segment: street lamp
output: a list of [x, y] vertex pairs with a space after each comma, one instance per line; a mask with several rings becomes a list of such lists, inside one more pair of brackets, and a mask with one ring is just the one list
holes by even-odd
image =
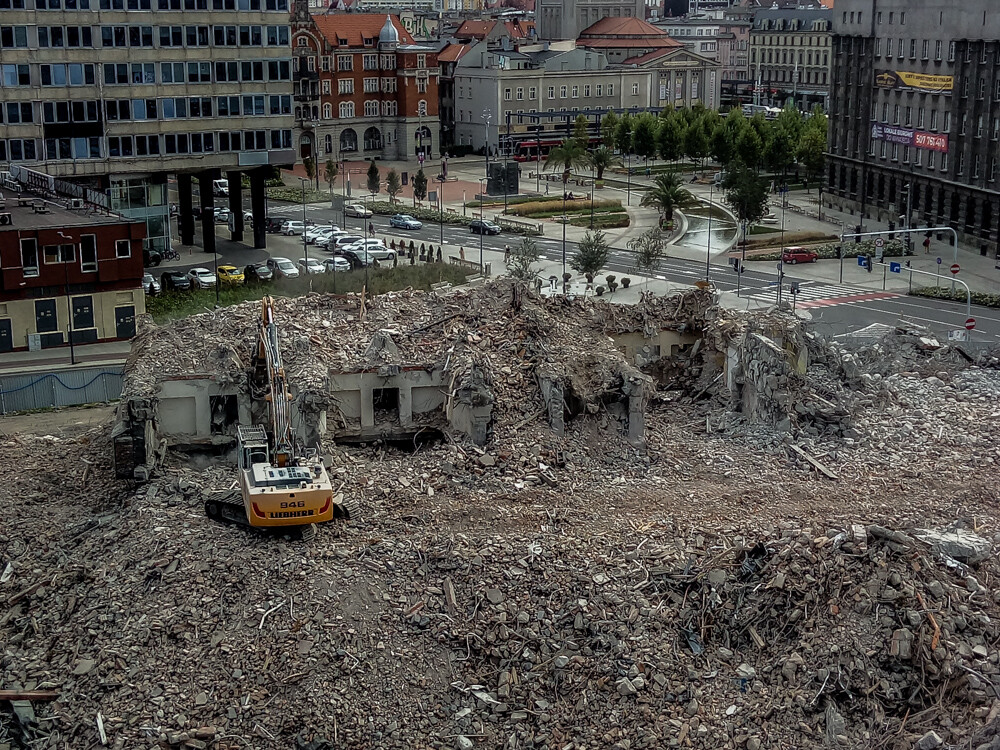
[[[485, 128], [485, 138], [484, 147], [486, 158], [486, 179], [488, 185], [489, 174], [490, 176], [489, 163], [489, 128], [492, 116], [489, 109], [484, 109], [482, 116]], [[486, 191], [480, 191], [484, 193]]]
[[591, 202], [590, 229], [593, 230], [594, 226], [594, 206], [595, 174], [595, 167], [592, 159], [590, 164], [592, 176], [591, 191]]
[[[480, 237], [480, 272], [482, 275], [484, 271], [483, 254], [483, 243], [485, 231], [481, 224], [479, 233]], [[484, 185], [486, 178], [480, 178], [481, 187], [480, 202], [480, 221], [484, 221], [484, 203], [483, 198], [485, 190]]]
[[[438, 176], [439, 184], [438, 194], [439, 210], [439, 229], [440, 233], [439, 240], [439, 247], [443, 247], [443, 187], [446, 178], [443, 173]], [[441, 249], [442, 255], [443, 258], [443, 249]]]
[[563, 294], [565, 295], [567, 291], [566, 282], [566, 228], [567, 220], [566, 211], [567, 189], [567, 183], [564, 177], [562, 203], [563, 208], [562, 221], [562, 246], [561, 257], [563, 288]]
[[713, 202], [714, 192], [714, 181], [710, 185], [710, 194], [708, 218], [708, 231], [705, 281], [709, 282], [710, 280], [711, 250]]
[[[67, 299], [68, 327], [68, 337], [70, 349], [71, 361], [72, 366], [76, 364], [73, 337], [73, 323], [72, 302], [70, 294], [68, 270], [69, 263], [64, 262], [64, 280]], [[72, 243], [74, 241], [60, 230], [57, 234], [61, 238], [68, 240]], [[75, 258], [75, 245], [73, 257]]]
[[305, 273], [308, 278], [309, 291], [312, 292], [312, 284], [311, 273], [309, 269], [308, 258], [308, 247], [306, 237], [306, 184], [308, 181], [311, 186], [311, 180], [299, 177], [302, 190], [302, 240], [304, 256], [303, 260]]

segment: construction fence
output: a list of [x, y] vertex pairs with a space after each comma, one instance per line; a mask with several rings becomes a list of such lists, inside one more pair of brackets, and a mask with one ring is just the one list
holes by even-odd
[[98, 366], [50, 372], [0, 375], [0, 414], [4, 414], [41, 409], [111, 401], [116, 400], [121, 396], [123, 369], [104, 366]]

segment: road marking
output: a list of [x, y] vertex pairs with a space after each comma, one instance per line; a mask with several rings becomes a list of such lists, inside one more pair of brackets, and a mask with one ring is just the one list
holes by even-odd
[[796, 306], [801, 309], [809, 309], [819, 307], [824, 307], [848, 304], [855, 304], [859, 302], [868, 302], [877, 300], [897, 298], [903, 296], [899, 294], [887, 292], [871, 292], [873, 293], [850, 295], [825, 299], [820, 299], [806, 300], [802, 302], [797, 302]]

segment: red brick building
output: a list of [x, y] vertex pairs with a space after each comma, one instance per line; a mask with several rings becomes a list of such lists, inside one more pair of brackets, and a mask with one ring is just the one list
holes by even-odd
[[118, 216], [96, 216], [65, 207], [64, 203], [36, 198], [20, 198], [7, 190], [0, 211], [0, 352], [69, 345], [70, 335], [74, 344], [131, 338], [134, 334], [136, 316], [145, 313], [145, 294], [142, 287], [145, 222], [125, 220]]
[[438, 77], [439, 69], [435, 49], [417, 44], [396, 16], [359, 13], [309, 13], [303, 1], [296, 5], [292, 39], [294, 62], [296, 136], [300, 158], [313, 157], [321, 165], [328, 159], [373, 159], [403, 160], [416, 158], [422, 151], [428, 159], [439, 153]]

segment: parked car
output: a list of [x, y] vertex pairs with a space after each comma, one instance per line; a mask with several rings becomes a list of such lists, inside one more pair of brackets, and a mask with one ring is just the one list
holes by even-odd
[[353, 203], [345, 205], [344, 211], [346, 215], [357, 218], [368, 218], [373, 216], [373, 212], [361, 204]]
[[215, 218], [215, 222], [218, 223], [228, 224], [230, 217], [230, 212], [228, 208], [222, 207], [214, 207]]
[[476, 234], [497, 235], [501, 233], [502, 229], [500, 226], [487, 220], [476, 219], [470, 223], [470, 231]]
[[164, 272], [161, 276], [161, 288], [165, 291], [186, 291], [192, 289], [192, 284], [190, 278], [183, 271], [177, 270], [171, 270]]
[[344, 250], [358, 251], [359, 250], [366, 250], [378, 260], [388, 260], [390, 261], [396, 257], [396, 252], [386, 247], [381, 240], [373, 239], [364, 239], [345, 247]]
[[410, 230], [418, 230], [422, 228], [422, 223], [410, 215], [402, 214], [397, 214], [390, 218], [389, 223], [391, 227], [400, 228]]
[[243, 285], [245, 280], [244, 273], [234, 266], [230, 265], [222, 265], [218, 267], [218, 277], [219, 283], [223, 286], [236, 286]]
[[365, 239], [365, 238], [359, 235], [343, 235], [335, 240], [328, 248], [333, 252], [339, 252], [356, 243]]
[[328, 249], [337, 239], [349, 235], [346, 231], [338, 229], [327, 233], [318, 238], [315, 243], [318, 248]]
[[287, 236], [301, 235], [306, 231], [306, 227], [303, 221], [295, 220], [286, 220], [281, 227], [281, 233]]
[[326, 273], [335, 272], [349, 272], [352, 268], [352, 263], [345, 258], [340, 256], [334, 256], [324, 260], [323, 263]]
[[268, 233], [280, 233], [285, 220], [281, 218], [267, 217], [265, 220], [265, 231]]
[[218, 179], [213, 181], [213, 195], [219, 197], [225, 197], [229, 195], [229, 184], [227, 179]]
[[214, 288], [217, 283], [217, 279], [214, 273], [209, 269], [201, 267], [191, 268], [188, 274], [193, 289], [203, 289]]
[[154, 295], [160, 293], [162, 288], [160, 282], [155, 279], [152, 274], [148, 273], [144, 274], [142, 281], [143, 287], [146, 294]]
[[812, 251], [799, 247], [790, 247], [785, 249], [782, 253], [781, 259], [783, 263], [787, 263], [793, 265], [800, 263], [809, 263], [818, 261], [818, 254]]
[[305, 240], [307, 244], [314, 244], [322, 236], [328, 232], [333, 231], [334, 227], [327, 225], [317, 225], [307, 229], [305, 233]]
[[300, 258], [297, 263], [297, 266], [300, 272], [307, 275], [312, 274], [321, 274], [325, 273], [325, 268], [322, 262], [315, 258]]
[[273, 280], [274, 276], [272, 271], [265, 262], [247, 265], [244, 269], [244, 283], [249, 284], [257, 282], [269, 282]]
[[275, 278], [297, 278], [299, 275], [299, 271], [291, 261], [286, 258], [280, 257], [272, 257], [267, 260], [267, 265], [272, 272]]
[[373, 254], [360, 249], [358, 250], [344, 250], [342, 253], [343, 257], [351, 264], [352, 268], [362, 269], [366, 267], [374, 267], [378, 265], [378, 261]]

